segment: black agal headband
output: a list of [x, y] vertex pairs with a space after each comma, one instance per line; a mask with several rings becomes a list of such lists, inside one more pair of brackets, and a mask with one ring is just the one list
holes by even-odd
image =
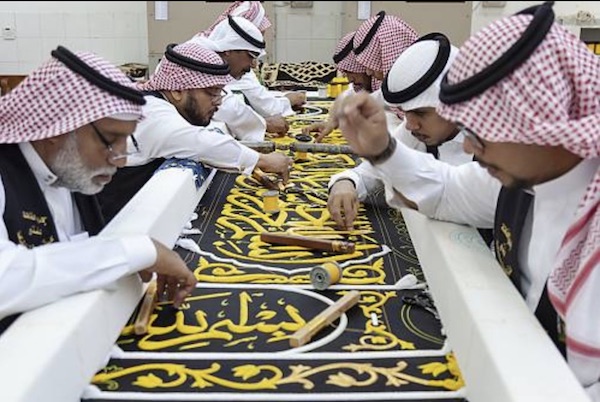
[[348, 56], [348, 55], [353, 49], [353, 43], [354, 35], [350, 40], [344, 47], [344, 48], [340, 50], [341, 51], [336, 54], [334, 54], [333, 59], [334, 63], [339, 64], [344, 58]]
[[361, 44], [360, 44], [353, 50], [356, 55], [360, 54], [366, 48], [373, 38], [382, 22], [385, 16], [385, 11], [381, 11], [377, 14], [378, 18], [375, 21], [371, 28], [370, 28]]
[[444, 76], [440, 88], [440, 100], [446, 104], [453, 104], [465, 101], [480, 94], [507, 76], [524, 63], [537, 48], [546, 36], [554, 21], [554, 13], [552, 9], [554, 2], [545, 2], [544, 4], [528, 8], [516, 14], [519, 15], [529, 14], [534, 16], [531, 22], [521, 37], [500, 57], [490, 65], [478, 73], [460, 82], [453, 84], [448, 84], [448, 73]]
[[177, 44], [169, 44], [166, 49], [165, 54], [166, 59], [183, 67], [196, 71], [212, 75], [217, 75], [222, 76], [227, 75], [231, 72], [228, 63], [218, 64], [212, 64], [201, 62], [178, 53], [174, 49]]
[[265, 49], [266, 45], [264, 41], [260, 41], [253, 37], [249, 34], [241, 27], [235, 21], [229, 14], [228, 19], [229, 24], [234, 31], [247, 42], [256, 47], [261, 49]]
[[382, 84], [382, 93], [385, 100], [390, 103], [395, 104], [399, 104], [415, 98], [432, 85], [435, 81], [442, 73], [449, 59], [451, 46], [449, 40], [444, 34], [435, 32], [425, 35], [418, 39], [415, 43], [422, 41], [437, 41], [439, 44], [439, 50], [433, 63], [426, 73], [417, 81], [405, 89], [396, 92], [390, 91], [388, 82], [390, 72], [387, 73]]
[[146, 102], [141, 92], [116, 82], [105, 76], [90, 66], [69, 50], [62, 46], [59, 46], [50, 53], [55, 58], [61, 62], [71, 70], [81, 76], [89, 82], [98, 87], [112, 94], [121, 98], [132, 102], [138, 105], [144, 105]]

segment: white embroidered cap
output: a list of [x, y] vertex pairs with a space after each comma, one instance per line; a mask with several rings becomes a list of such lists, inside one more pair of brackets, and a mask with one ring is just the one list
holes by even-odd
[[266, 54], [265, 49], [266, 45], [262, 33], [253, 23], [242, 17], [229, 17], [218, 23], [208, 36], [200, 35], [195, 36], [188, 42], [194, 42], [199, 43], [205, 47], [216, 52], [221, 52], [233, 50], [246, 50], [256, 53], [260, 58]]
[[404, 111], [408, 111], [424, 107], [438, 107], [439, 101], [440, 82], [458, 53], [458, 48], [451, 45], [447, 37], [440, 33], [432, 33], [421, 38], [401, 53], [386, 76], [382, 90], [385, 100], [391, 104], [401, 107]]

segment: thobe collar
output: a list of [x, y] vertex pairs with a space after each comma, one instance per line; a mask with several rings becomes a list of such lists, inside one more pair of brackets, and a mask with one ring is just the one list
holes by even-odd
[[52, 186], [59, 179], [48, 167], [31, 144], [32, 143], [26, 142], [24, 143], [20, 143], [19, 147], [40, 185], [48, 186]]

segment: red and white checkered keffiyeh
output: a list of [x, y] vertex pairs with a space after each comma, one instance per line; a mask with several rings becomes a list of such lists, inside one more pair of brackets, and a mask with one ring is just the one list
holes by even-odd
[[[405, 22], [396, 16], [390, 15], [385, 15], [382, 22], [377, 31], [367, 46], [360, 54], [356, 55], [357, 62], [369, 69], [387, 74], [398, 56], [409, 46], [417, 40], [419, 36], [415, 30]], [[377, 15], [371, 17], [360, 25], [356, 32], [353, 42], [356, 49], [363, 41], [379, 16]], [[375, 91], [381, 87], [381, 81], [376, 80], [376, 84], [372, 89]]]
[[[590, 159], [600, 157], [600, 59], [589, 51], [579, 39], [559, 25], [554, 23], [544, 40], [528, 59], [512, 73], [482, 93], [467, 101], [438, 107], [438, 113], [446, 119], [464, 124], [485, 139], [498, 142], [515, 142], [551, 146], [560, 146], [583, 158]], [[593, 365], [600, 366], [600, 315], [597, 310], [600, 305], [600, 171], [596, 173], [578, 207], [575, 217], [563, 240], [548, 282], [550, 299], [566, 325], [568, 353], [584, 359]], [[451, 85], [462, 81], [480, 71], [498, 58], [521, 36], [532, 19], [532, 15], [518, 15], [499, 20], [479, 32], [465, 43], [448, 73], [448, 81]]]
[[[337, 63], [337, 69], [342, 71], [346, 71], [354, 73], [366, 73], [366, 68], [356, 61], [356, 56], [353, 51], [350, 51], [344, 58]], [[355, 34], [354, 31], [344, 35], [337, 45], [333, 54], [337, 54], [343, 50], [353, 38]]]
[[[0, 98], [0, 143], [18, 143], [45, 139], [65, 134], [96, 120], [116, 115], [128, 115], [133, 119], [142, 117], [141, 106], [106, 91], [95, 85], [54, 58], [50, 60], [34, 71], [9, 93]], [[86, 52], [77, 52], [76, 54], [82, 61], [106, 77], [119, 84], [132, 87], [132, 83], [118, 68], [99, 56]]]
[[[175, 63], [163, 57], [155, 72], [147, 82], [139, 85], [139, 89], [146, 91], [169, 90], [178, 91], [217, 86], [224, 86], [234, 79], [229, 75], [214, 75], [207, 73], [194, 70]], [[217, 66], [223, 66], [224, 62], [218, 54], [211, 50], [209, 50], [194, 42], [188, 42], [175, 46], [172, 50], [181, 55], [190, 58], [196, 61]]]
[[207, 37], [218, 23], [226, 19], [228, 15], [243, 17], [251, 22], [263, 33], [272, 25], [266, 14], [265, 10], [260, 1], [236, 1], [231, 4], [222, 14], [218, 16], [214, 23], [207, 29], [198, 33]]

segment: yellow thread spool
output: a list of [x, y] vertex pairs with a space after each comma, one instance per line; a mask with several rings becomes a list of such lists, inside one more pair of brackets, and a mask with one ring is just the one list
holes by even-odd
[[306, 152], [302, 152], [296, 151], [295, 155], [295, 159], [298, 160], [308, 160], [308, 153]]
[[336, 98], [343, 92], [348, 88], [349, 82], [347, 78], [343, 76], [334, 77], [328, 85], [328, 90], [327, 95], [331, 98]]
[[313, 267], [310, 272], [310, 280], [313, 287], [318, 290], [325, 290], [330, 286], [334, 284], [339, 282], [342, 276], [342, 268], [335, 262], [328, 262], [321, 265]]
[[263, 193], [263, 211], [270, 214], [279, 212], [279, 192], [275, 190], [270, 190]]
[[333, 88], [336, 86], [330, 83], [327, 86], [327, 97], [331, 98], [335, 98], [336, 97], [335, 93], [335, 89]]
[[340, 94], [346, 91], [349, 87], [349, 82], [346, 76], [343, 77], [336, 77], [337, 80], [341, 87], [340, 88]]

